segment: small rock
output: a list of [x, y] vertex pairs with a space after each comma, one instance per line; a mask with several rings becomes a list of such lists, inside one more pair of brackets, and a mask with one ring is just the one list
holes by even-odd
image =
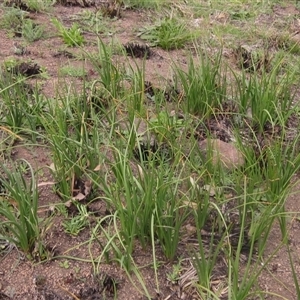
[[224, 142], [218, 139], [206, 139], [198, 143], [199, 145], [200, 151], [203, 155], [205, 160], [209, 159], [206, 152], [211, 151], [212, 163], [215, 167], [220, 161], [222, 167], [223, 166], [226, 169], [231, 171], [235, 169], [244, 165], [245, 161], [244, 157], [234, 144]]

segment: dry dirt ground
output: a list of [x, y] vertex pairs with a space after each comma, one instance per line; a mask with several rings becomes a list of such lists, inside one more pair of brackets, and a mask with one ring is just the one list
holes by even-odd
[[[83, 231], [78, 235], [74, 237], [65, 233], [62, 226], [63, 217], [56, 216], [53, 225], [47, 234], [46, 239], [56, 258], [48, 262], [36, 263], [30, 261], [17, 249], [13, 248], [0, 255], [0, 299], [113, 299], [114, 290], [115, 286], [117, 290], [117, 299], [146, 299], [137, 289], [142, 289], [135, 277], [130, 281], [125, 272], [120, 269], [117, 264], [101, 264], [98, 275], [94, 276], [94, 267], [90, 260], [91, 256], [90, 252], [95, 256], [100, 255], [102, 249], [96, 244], [88, 245], [84, 243], [88, 238], [89, 229]], [[259, 289], [271, 293], [263, 299], [297, 299], [288, 254], [285, 247], [281, 246], [281, 236], [279, 228], [276, 224], [270, 234], [267, 245], [266, 258], [270, 255], [279, 247], [273, 258], [269, 261], [267, 269], [261, 275], [258, 282]], [[27, 51], [22, 58], [32, 60], [47, 70], [49, 78], [42, 81], [43, 92], [48, 96], [52, 97], [59, 81], [58, 69], [67, 64], [83, 65], [83, 62], [56, 55], [58, 51], [62, 49], [62, 43], [59, 37], [52, 35], [46, 39], [40, 40], [27, 45]], [[182, 290], [180, 283], [171, 284], [166, 275], [172, 271], [172, 263], [166, 262], [162, 254], [157, 252], [157, 260], [161, 262], [158, 276], [161, 291], [156, 291], [153, 268], [147, 266], [152, 264], [151, 249], [144, 251], [136, 247], [134, 255], [137, 264], [144, 267], [141, 272], [152, 299], [197, 299], [197, 296]], [[295, 185], [294, 192], [288, 199], [286, 209], [292, 212], [289, 222], [289, 244], [294, 261], [294, 267], [297, 274], [300, 279], [300, 227], [299, 216], [300, 212], [299, 185]], [[162, 75], [167, 78], [170, 74], [170, 64], [173, 59], [185, 66], [186, 58], [183, 51], [177, 51], [167, 52], [160, 49], [153, 49], [155, 54], [146, 62], [146, 78], [154, 82]], [[145, 21], [149, 21], [149, 16], [147, 12], [139, 10], [124, 10], [121, 18], [113, 21], [115, 35], [122, 44], [138, 40], [132, 29], [144, 25]], [[51, 165], [51, 155], [43, 149], [21, 146], [13, 153], [13, 158], [25, 158], [37, 168]], [[21, 43], [21, 38], [8, 36], [4, 30], [0, 30], [0, 63], [11, 58], [21, 59], [14, 52], [14, 43]], [[52, 186], [42, 186], [40, 190], [40, 215], [47, 214], [49, 205], [60, 201], [59, 197], [53, 193]], [[50, 13], [68, 24], [73, 16], [81, 12], [82, 8], [74, 6], [67, 7], [56, 5]], [[55, 32], [54, 28], [49, 22], [49, 14], [43, 13], [30, 13], [31, 17], [39, 24], [46, 24], [48, 32]], [[277, 6], [273, 14], [289, 14], [299, 15], [300, 13], [294, 6], [288, 8]], [[85, 37], [89, 42], [86, 51], [92, 51], [96, 48], [93, 43], [97, 37], [90, 34]], [[50, 172], [45, 168], [41, 181], [51, 181]], [[267, 22], [274, 15], [264, 15], [259, 18], [261, 23]], [[233, 60], [231, 49], [223, 49], [228, 60]], [[92, 67], [85, 63], [88, 76], [92, 78], [96, 75], [89, 71]], [[179, 253], [186, 254], [185, 245], [180, 245]], [[189, 269], [189, 261], [184, 264], [183, 273]], [[103, 35], [104, 41], [109, 42], [109, 35]], [[79, 86], [83, 80], [77, 78]], [[100, 211], [104, 216], [105, 210]], [[0, 9], [0, 18], [2, 13]]]

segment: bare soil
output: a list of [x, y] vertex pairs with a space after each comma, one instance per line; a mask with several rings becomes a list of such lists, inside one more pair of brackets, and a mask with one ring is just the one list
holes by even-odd
[[[0, 299], [66, 299], [114, 299], [115, 288], [117, 292], [116, 299], [147, 299], [137, 290], [142, 288], [133, 274], [130, 282], [126, 274], [117, 263], [101, 264], [97, 270], [97, 276], [90, 258], [101, 255], [101, 250], [98, 243], [86, 244], [90, 232], [89, 228], [74, 236], [65, 233], [62, 224], [63, 216], [55, 216], [51, 227], [46, 235], [46, 242], [54, 258], [46, 262], [39, 263], [31, 261], [21, 252], [15, 248], [7, 249], [0, 253]], [[92, 80], [96, 76], [92, 71], [92, 67], [89, 63], [68, 58], [65, 54], [57, 55], [58, 51], [63, 49], [61, 38], [54, 35], [55, 29], [48, 18], [54, 16], [63, 20], [66, 24], [70, 24], [73, 16], [81, 12], [84, 8], [77, 6], [68, 6], [56, 5], [50, 13], [30, 13], [29, 17], [38, 23], [46, 26], [49, 37], [27, 45], [25, 54], [21, 56], [15, 54], [15, 43], [22, 43], [22, 37], [9, 37], [5, 30], [0, 30], [0, 63], [12, 58], [33, 61], [41, 67], [46, 69], [49, 78], [40, 80], [43, 93], [49, 97], [54, 97], [61, 79], [58, 72], [59, 68], [68, 64], [84, 66], [87, 71], [87, 78]], [[276, 223], [269, 236], [266, 252], [266, 259], [278, 248], [276, 253], [260, 276], [259, 281], [259, 288], [268, 293], [263, 299], [297, 299], [288, 253], [285, 246], [281, 244], [281, 235], [279, 227]], [[160, 288], [157, 292], [154, 272], [152, 266], [152, 249], [143, 250], [137, 246], [134, 252], [134, 257], [137, 264], [141, 269], [141, 273], [151, 295], [152, 299], [198, 299], [193, 290], [183, 280], [173, 283], [168, 278], [175, 262], [167, 262], [158, 248], [156, 260], [160, 262], [158, 278]], [[154, 47], [152, 56], [146, 60], [146, 79], [157, 84], [160, 77], [170, 78], [170, 70], [171, 62], [175, 61], [185, 66], [187, 62], [185, 52], [181, 50], [167, 52]], [[121, 18], [111, 20], [117, 39], [123, 44], [130, 42], [144, 43], [137, 38], [133, 29], [141, 27], [151, 18], [146, 10], [121, 10]], [[297, 274], [300, 279], [300, 225], [299, 221], [300, 207], [299, 195], [300, 185], [295, 185], [293, 194], [289, 196], [286, 206], [286, 210], [292, 213], [289, 222], [289, 245], [294, 261], [294, 267]], [[45, 148], [35, 147], [25, 147], [21, 144], [12, 155], [13, 159], [24, 158], [34, 165], [34, 169], [43, 168], [43, 174], [39, 179], [40, 183], [54, 181], [48, 168], [52, 161], [49, 153]], [[288, 15], [299, 18], [299, 12], [294, 5], [285, 6], [275, 5], [272, 14], [262, 14], [257, 20], [258, 26], [273, 23], [275, 17]], [[50, 183], [40, 187], [40, 205], [39, 212], [41, 216], [47, 215], [52, 204], [61, 202], [60, 198], [53, 192], [53, 187]], [[182, 242], [178, 251], [178, 257], [184, 257], [182, 276], [187, 275], [191, 266], [186, 244]], [[97, 50], [95, 45], [96, 35], [86, 34], [87, 43], [86, 51], [92, 52]], [[234, 68], [238, 68], [232, 49], [224, 49], [224, 57], [234, 63]], [[105, 216], [105, 206], [104, 201], [99, 200], [94, 209], [98, 211], [100, 215]], [[227, 22], [229, 16], [219, 13], [211, 22]], [[79, 86], [83, 83], [81, 78], [66, 78], [71, 82], [76, 81]], [[193, 236], [193, 224], [189, 224], [187, 235]], [[220, 267], [219, 273], [215, 279], [220, 281], [223, 275]], [[104, 35], [102, 39], [108, 43], [111, 37]], [[78, 50], [70, 48], [66, 51], [76, 54]], [[94, 11], [94, 7], [84, 9]], [[1, 19], [4, 12], [0, 11]], [[226, 265], [221, 266], [226, 269]]]

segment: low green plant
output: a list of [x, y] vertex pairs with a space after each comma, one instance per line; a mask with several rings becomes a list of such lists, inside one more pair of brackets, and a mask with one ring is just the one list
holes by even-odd
[[113, 24], [103, 17], [101, 10], [97, 10], [93, 11], [87, 9], [82, 11], [73, 18], [80, 23], [85, 31], [94, 32], [94, 33], [103, 35], [103, 34], [108, 36], [114, 33], [115, 33], [115, 28], [114, 30]]
[[90, 120], [91, 116], [86, 115], [86, 108], [81, 102], [85, 100], [75, 94], [75, 96], [70, 95], [61, 99], [61, 104], [56, 103], [53, 107], [49, 102], [49, 109], [48, 113], [44, 113], [42, 118], [47, 137], [49, 142], [53, 160], [52, 171], [54, 176], [58, 182], [56, 186], [58, 192], [64, 201], [71, 200], [74, 195], [74, 184], [78, 181], [91, 180], [92, 182], [97, 181], [98, 174], [94, 170], [99, 164], [101, 153], [99, 153], [101, 138], [99, 134], [97, 119]]
[[79, 203], [77, 204], [74, 202], [73, 204], [75, 205], [78, 211], [78, 215], [74, 216], [69, 219], [64, 220], [63, 225], [65, 232], [66, 232], [72, 235], [78, 235], [80, 231], [81, 231], [88, 225], [88, 221], [89, 213], [87, 212], [87, 208], [83, 205]]
[[12, 7], [5, 7], [3, 15], [0, 20], [0, 28], [7, 29], [10, 33], [13, 29], [13, 34], [21, 34], [22, 27], [26, 17], [28, 13], [18, 8]]
[[59, 262], [59, 266], [64, 269], [69, 269], [70, 268], [70, 264], [68, 260], [63, 260], [65, 261]]
[[14, 243], [27, 254], [33, 257], [38, 257], [42, 260], [46, 258], [46, 251], [43, 243], [38, 213], [38, 189], [34, 171], [31, 165], [25, 160], [21, 160], [27, 165], [30, 173], [30, 179], [28, 183], [19, 167], [12, 164], [10, 168], [2, 164], [1, 167], [5, 177], [1, 179], [2, 185], [4, 186], [5, 192], [1, 192], [0, 210], [0, 214], [4, 219], [1, 220], [1, 227], [5, 227], [8, 233], [6, 239]]
[[59, 215], [63, 216], [65, 218], [69, 217], [68, 216], [68, 211], [66, 205], [63, 203], [57, 203], [59, 204], [55, 205], [55, 208]]
[[253, 125], [257, 126], [259, 132], [263, 132], [266, 124], [268, 122], [272, 124], [279, 124], [283, 125], [292, 113], [293, 112], [292, 105], [293, 107], [294, 94], [291, 89], [294, 74], [288, 70], [285, 74], [280, 74], [282, 61], [279, 57], [279, 59], [269, 74], [264, 70], [261, 75], [255, 72], [248, 77], [243, 71], [240, 78], [236, 77], [236, 99], [240, 105], [242, 114], [250, 116], [253, 122]]
[[87, 73], [84, 69], [83, 67], [74, 66], [70, 65], [65, 65], [59, 69], [59, 75], [62, 76], [79, 77], [83, 78], [84, 77], [85, 77]]
[[229, 12], [231, 16], [232, 19], [235, 20], [245, 20], [249, 19], [253, 17], [252, 13], [249, 12], [249, 11], [242, 9], [235, 9], [237, 10], [233, 10]]
[[167, 3], [168, 0], [154, 0], [150, 1], [146, 0], [127, 0], [121, 1], [119, 0], [119, 1], [124, 3], [126, 7], [139, 8], [144, 8], [148, 9], [152, 8], [156, 9], [163, 6], [163, 5]]
[[[100, 85], [103, 89], [104, 97], [109, 100], [113, 100], [123, 97], [123, 92], [122, 81], [125, 79], [124, 70], [121, 66], [113, 62], [112, 57], [113, 53], [112, 48], [113, 50], [113, 45], [109, 46], [104, 44], [104, 42], [100, 39], [98, 39], [97, 42], [98, 53], [94, 56], [89, 54], [87, 54], [89, 61], [94, 65], [95, 71], [99, 74], [100, 78], [93, 83], [94, 86]], [[101, 61], [101, 64], [98, 62]]]
[[197, 59], [195, 60], [191, 58], [189, 59], [187, 72], [176, 65], [174, 67], [177, 85], [183, 89], [184, 93], [184, 98], [182, 103], [184, 111], [202, 116], [204, 119], [210, 117], [221, 105], [227, 96], [227, 83], [226, 78], [221, 75], [221, 54], [218, 54], [215, 59], [211, 60], [207, 55], [202, 54], [198, 54]]
[[0, 96], [2, 100], [1, 111], [2, 120], [0, 123], [10, 128], [14, 133], [21, 132], [30, 134], [35, 141], [38, 134], [38, 130], [41, 128], [40, 117], [42, 115], [45, 105], [45, 98], [40, 94], [38, 86], [33, 87], [25, 82], [25, 78], [18, 76], [15, 79], [14, 75], [7, 72], [0, 72]]
[[[141, 165], [137, 165], [137, 172], [133, 172], [129, 158], [130, 146], [130, 141], [131, 137], [129, 135], [124, 150], [113, 148], [114, 157], [111, 163], [111, 167], [115, 180], [114, 184], [108, 184], [106, 176], [100, 177], [101, 181], [99, 187], [104, 191], [106, 199], [116, 211], [116, 217], [120, 226], [115, 228], [126, 250], [126, 267], [129, 271], [131, 267], [131, 258], [135, 243], [135, 239], [138, 239], [144, 248], [149, 244], [153, 236], [157, 237], [159, 243], [166, 257], [171, 260], [176, 257], [181, 227], [189, 212], [183, 202], [187, 200], [185, 195], [178, 198], [181, 180], [173, 176], [176, 172], [180, 173], [176, 165], [171, 167], [162, 159], [160, 160], [155, 157], [149, 157], [147, 162], [141, 162]], [[129, 133], [136, 136], [133, 126]]]
[[178, 259], [180, 260], [175, 264], [173, 265], [172, 270], [172, 271], [167, 274], [167, 277], [169, 281], [173, 284], [175, 284], [177, 283], [179, 279], [183, 268], [182, 263], [182, 259]]
[[82, 35], [82, 31], [81, 29], [77, 23], [73, 23], [71, 27], [69, 29], [65, 27], [64, 26], [58, 19], [53, 18], [51, 20], [54, 25], [57, 29], [64, 42], [66, 45], [72, 47], [77, 46], [81, 46], [85, 43], [84, 36]]
[[124, 84], [126, 78], [125, 75], [124, 67], [120, 65], [112, 60], [113, 50], [113, 45], [105, 45], [101, 39], [97, 39], [98, 45], [97, 43], [98, 52], [95, 54], [85, 52], [87, 59], [93, 66], [96, 74], [98, 74], [98, 79], [93, 81], [90, 88], [91, 92], [91, 99], [94, 99], [99, 110], [103, 116], [101, 119], [110, 124], [110, 139], [115, 131], [116, 123], [116, 112], [125, 96], [124, 93], [125, 89]]
[[28, 19], [27, 19], [23, 22], [22, 27], [22, 35], [29, 43], [36, 41], [40, 39], [44, 36], [45, 32], [45, 29], [43, 25], [39, 25], [34, 23], [32, 20]]
[[139, 30], [139, 36], [147, 41], [149, 41], [152, 46], [160, 46], [161, 48], [166, 50], [179, 49], [184, 47], [186, 43], [191, 41], [196, 38], [196, 33], [193, 33], [184, 22], [176, 18], [165, 18], [162, 20], [157, 22], [153, 25], [145, 26]]
[[56, 2], [56, 0], [45, 0], [41, 1], [33, 0], [19, 0], [20, 4], [18, 5], [22, 5], [27, 8], [26, 9], [26, 10], [35, 12], [48, 11]]
[[162, 142], [167, 142], [173, 144], [180, 135], [181, 130], [183, 129], [185, 125], [186, 125], [184, 120], [183, 119], [179, 119], [174, 115], [175, 116], [170, 116], [170, 115], [167, 111], [163, 110], [158, 113], [156, 117], [152, 118], [149, 122], [150, 126], [150, 129], [154, 131], [156, 133], [158, 141], [161, 143]]

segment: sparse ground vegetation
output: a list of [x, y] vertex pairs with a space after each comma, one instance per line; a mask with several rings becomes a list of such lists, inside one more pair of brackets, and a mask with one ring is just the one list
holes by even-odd
[[299, 227], [298, 180], [300, 164], [299, 104], [300, 26], [300, 9], [295, 1], [213, 1], [123, 0], [110, 1], [82, 0], [7, 0], [0, 4], [0, 292], [0, 299], [300, 299], [297, 245], [300, 241], [297, 231]]

